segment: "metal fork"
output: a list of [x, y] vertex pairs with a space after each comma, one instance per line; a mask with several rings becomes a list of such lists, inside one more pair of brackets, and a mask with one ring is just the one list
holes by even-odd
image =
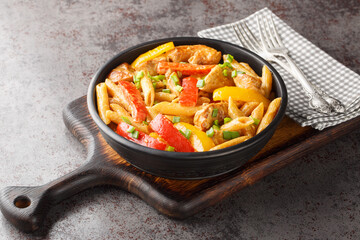
[[[245, 23], [241, 22], [232, 26], [238, 39], [244, 47], [248, 48], [256, 52], [268, 61], [275, 62], [283, 68], [299, 81], [309, 98], [309, 106], [313, 109], [319, 112], [328, 114], [332, 112], [342, 113], [346, 111], [345, 106], [338, 100], [328, 95], [323, 91], [308, 81], [303, 72], [298, 68], [293, 60], [289, 57], [287, 49], [283, 43], [276, 29], [276, 28], [271, 15], [270, 20], [262, 17], [260, 20], [257, 15], [257, 24], [259, 29], [261, 44], [257, 39]], [[277, 57], [281, 57], [287, 61], [285, 62]]]

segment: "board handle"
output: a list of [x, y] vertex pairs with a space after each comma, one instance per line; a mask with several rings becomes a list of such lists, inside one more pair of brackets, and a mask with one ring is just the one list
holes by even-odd
[[15, 227], [25, 232], [32, 232], [40, 228], [50, 208], [63, 200], [84, 190], [95, 186], [104, 184], [106, 181], [106, 175], [101, 176], [98, 169], [96, 170], [97, 166], [90, 162], [70, 173], [53, 181], [41, 186], [29, 187], [19, 187], [13, 186], [2, 189], [0, 193], [0, 207], [3, 214]]

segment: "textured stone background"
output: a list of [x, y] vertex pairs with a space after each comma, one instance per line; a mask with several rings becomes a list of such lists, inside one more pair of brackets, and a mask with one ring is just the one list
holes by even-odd
[[[85, 161], [85, 150], [67, 130], [62, 121], [61, 111], [68, 102], [86, 94], [88, 83], [98, 67], [118, 52], [136, 44], [153, 39], [175, 36], [194, 36], [200, 30], [240, 19], [264, 7], [268, 7], [292, 27], [332, 56], [356, 72], [360, 74], [360, 1], [311, 1], [261, 0], [251, 1], [138, 1], [71, 1], [40, 0], [36, 1], [2, 1], [0, 3], [0, 156], [0, 188], [11, 185], [40, 185], [59, 177], [75, 169]], [[34, 235], [27, 235], [18, 231], [0, 215], [0, 239], [326, 239], [360, 239], [360, 131], [358, 130], [316, 151], [254, 185], [241, 191], [219, 204], [183, 221], [174, 220], [161, 215], [138, 198], [117, 188], [105, 187], [89, 190], [61, 203], [50, 212], [45, 227]]]

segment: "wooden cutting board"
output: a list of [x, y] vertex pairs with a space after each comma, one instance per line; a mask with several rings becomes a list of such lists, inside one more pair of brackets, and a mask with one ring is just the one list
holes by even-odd
[[309, 127], [301, 127], [289, 118], [284, 118], [274, 135], [262, 151], [242, 167], [229, 173], [217, 177], [199, 180], [176, 180], [157, 177], [134, 168], [122, 158], [106, 143], [95, 124], [92, 120], [87, 109], [86, 95], [68, 104], [63, 113], [64, 121], [68, 128], [79, 140], [87, 148], [88, 156], [82, 167], [62, 177], [42, 186], [30, 187], [7, 187], [0, 192], [0, 207], [4, 215], [11, 223], [22, 231], [29, 232], [37, 230], [42, 224], [47, 213], [52, 206], [69, 197], [84, 190], [95, 186], [108, 184], [120, 187], [136, 195], [163, 214], [176, 218], [185, 218], [213, 205], [243, 188], [278, 170], [295, 160], [329, 142], [352, 131], [360, 126], [360, 117], [320, 132]]

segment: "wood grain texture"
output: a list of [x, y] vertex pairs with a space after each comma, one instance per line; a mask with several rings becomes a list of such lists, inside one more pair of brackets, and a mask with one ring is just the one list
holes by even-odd
[[[357, 118], [330, 129], [320, 132], [307, 127], [303, 128], [290, 119], [285, 118], [270, 141], [261, 152], [241, 168], [226, 174], [213, 178], [198, 180], [172, 180], [154, 176], [141, 171], [132, 166], [117, 154], [104, 140], [88, 112], [86, 102], [86, 95], [70, 103], [65, 109], [63, 113], [64, 122], [73, 135], [86, 147], [88, 154], [86, 162], [82, 167], [60, 178], [42, 186], [34, 187], [7, 187], [0, 192], [0, 207], [5, 217], [15, 226], [21, 230], [27, 232], [35, 231], [41, 226], [48, 211], [52, 206], [88, 188], [106, 184], [118, 186], [136, 195], [163, 214], [180, 219], [188, 217], [220, 201], [243, 188], [254, 183], [267, 175], [276, 171], [311, 151], [357, 128], [360, 123], [360, 118]], [[25, 203], [18, 201], [20, 197]], [[25, 206], [27, 200], [30, 206]]]

